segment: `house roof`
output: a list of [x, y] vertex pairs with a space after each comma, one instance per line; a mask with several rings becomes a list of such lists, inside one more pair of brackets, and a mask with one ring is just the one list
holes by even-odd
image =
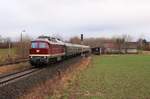
[[114, 49], [119, 47], [117, 43], [113, 42], [106, 42], [108, 43], [104, 43], [103, 46], [106, 48], [113, 48]]

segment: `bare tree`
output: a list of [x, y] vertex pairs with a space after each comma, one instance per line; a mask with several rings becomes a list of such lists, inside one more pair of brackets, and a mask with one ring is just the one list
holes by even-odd
[[119, 53], [122, 53], [122, 50], [123, 48], [126, 54], [129, 47], [129, 43], [132, 41], [132, 37], [129, 35], [125, 34], [120, 36], [118, 36], [111, 39], [114, 39], [118, 47]]
[[81, 41], [79, 37], [75, 36], [76, 37], [72, 37], [69, 41], [70, 43], [77, 44], [81, 44]]
[[149, 50], [150, 48], [149, 49], [149, 44], [148, 44], [146, 39], [142, 38], [139, 38], [137, 42], [138, 42], [138, 48], [141, 50]]
[[114, 39], [106, 38], [87, 38], [85, 39], [84, 40], [84, 44], [87, 45], [91, 46], [92, 47], [103, 47], [105, 43], [112, 42], [116, 41]]
[[126, 34], [122, 35], [122, 37], [125, 41], [123, 45], [124, 49], [125, 49], [125, 53], [127, 53], [127, 51], [129, 48], [129, 41], [130, 43], [132, 41], [132, 37], [129, 35]]
[[22, 42], [21, 40], [17, 43], [16, 50], [18, 57], [25, 58], [27, 58], [29, 54], [30, 44], [31, 38], [27, 35], [22, 37]]
[[125, 39], [123, 38], [116, 38], [116, 43], [118, 46], [119, 53], [123, 53], [121, 51], [123, 46], [125, 42]]

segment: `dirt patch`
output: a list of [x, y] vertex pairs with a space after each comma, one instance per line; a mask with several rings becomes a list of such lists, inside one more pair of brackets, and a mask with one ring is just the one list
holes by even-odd
[[86, 68], [87, 68], [87, 67], [91, 60], [91, 58], [87, 57], [89, 58], [82, 58], [79, 62], [72, 65], [64, 71], [59, 71], [58, 69], [58, 72], [56, 76], [52, 79], [48, 80], [42, 84], [39, 85], [34, 88], [30, 89], [29, 93], [24, 95], [24, 96], [19, 97], [22, 99], [38, 99], [53, 98], [58, 99], [63, 98], [62, 94], [63, 95], [65, 90], [63, 89], [65, 89], [70, 85], [72, 81], [75, 77], [77, 73]]
[[23, 63], [21, 63], [12, 65], [2, 66], [0, 68], [0, 74], [8, 73], [17, 71], [25, 69], [31, 67], [31, 65], [27, 62]]

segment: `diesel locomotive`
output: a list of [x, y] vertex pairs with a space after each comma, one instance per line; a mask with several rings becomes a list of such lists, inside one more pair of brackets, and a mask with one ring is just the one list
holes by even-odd
[[46, 65], [52, 62], [56, 61], [60, 61], [66, 58], [79, 55], [84, 54], [86, 54], [90, 52], [90, 47], [88, 46], [76, 44], [66, 43], [57, 38], [45, 36], [39, 36], [38, 38], [32, 41], [31, 42], [31, 47], [29, 53], [30, 51], [29, 58], [31, 65], [36, 66], [42, 65]]

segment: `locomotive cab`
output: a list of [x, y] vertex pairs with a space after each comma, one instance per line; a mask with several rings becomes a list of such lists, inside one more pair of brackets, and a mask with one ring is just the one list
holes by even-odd
[[33, 41], [31, 42], [30, 57], [30, 62], [32, 65], [36, 65], [47, 64], [48, 63], [48, 59], [50, 48], [48, 43], [44, 41]]
[[65, 54], [65, 48], [64, 43], [56, 38], [49, 37], [45, 36], [40, 36], [39, 38], [31, 42], [30, 56], [28, 57], [30, 57], [30, 61], [31, 65], [35, 65], [34, 66], [46, 64], [46, 65], [52, 62], [58, 61], [62, 60]]

